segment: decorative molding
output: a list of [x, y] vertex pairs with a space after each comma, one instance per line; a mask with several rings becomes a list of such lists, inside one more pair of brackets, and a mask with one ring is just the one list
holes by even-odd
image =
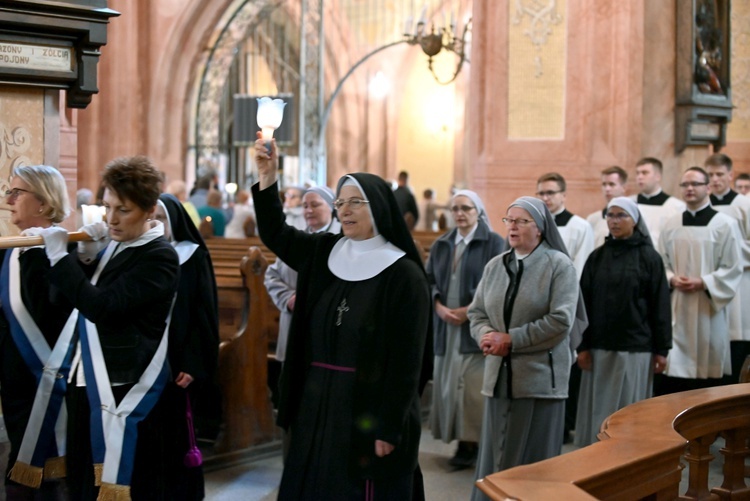
[[[520, 25], [523, 21], [525, 17], [529, 17], [529, 28], [524, 30], [524, 35], [528, 36], [537, 51], [540, 52], [542, 47], [547, 43], [548, 38], [552, 33], [552, 26], [561, 23], [563, 19], [561, 15], [557, 13], [557, 0], [515, 0], [515, 13], [511, 22], [515, 25]], [[536, 55], [534, 59], [535, 69], [535, 77], [539, 78], [543, 74], [542, 59], [540, 55]]]

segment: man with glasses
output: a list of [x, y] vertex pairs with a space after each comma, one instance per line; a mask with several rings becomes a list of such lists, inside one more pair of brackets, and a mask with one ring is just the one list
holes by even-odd
[[606, 205], [615, 197], [625, 196], [626, 189], [625, 188], [627, 182], [628, 176], [627, 172], [619, 166], [612, 166], [601, 170], [601, 187], [602, 193], [605, 199], [605, 207], [603, 210], [594, 212], [587, 216], [588, 223], [592, 226], [594, 234], [594, 246], [598, 247], [604, 243], [605, 239], [609, 235], [609, 231], [605, 217], [607, 212]]
[[732, 376], [726, 379], [728, 383], [739, 383], [739, 373], [745, 359], [750, 353], [750, 308], [742, 308], [742, 302], [746, 303], [750, 298], [750, 200], [731, 189], [733, 175], [731, 158], [726, 155], [717, 153], [708, 157], [705, 162], [705, 168], [709, 177], [711, 194], [710, 199], [713, 208], [733, 218], [737, 221], [741, 235], [740, 243], [743, 272], [740, 288], [736, 297], [729, 306], [732, 367]]
[[660, 395], [720, 385], [723, 375], [731, 372], [729, 337], [729, 318], [727, 308], [739, 287], [742, 274], [740, 255], [739, 231], [735, 220], [711, 208], [708, 194], [709, 176], [701, 167], [691, 167], [682, 175], [680, 187], [687, 209], [681, 214], [670, 218], [662, 229], [659, 241], [659, 251], [664, 260], [667, 277], [672, 290], [671, 299], [673, 326], [673, 347], [668, 356], [666, 369], [662, 375], [655, 376], [654, 393]]
[[[594, 248], [594, 233], [590, 224], [582, 218], [573, 214], [565, 208], [566, 188], [566, 182], [563, 176], [555, 172], [542, 175], [538, 178], [536, 196], [543, 201], [554, 218], [556, 225], [576, 270], [577, 279], [580, 280], [586, 261]], [[565, 410], [564, 443], [572, 442], [571, 433], [575, 427], [578, 397], [581, 375], [581, 371], [574, 359], [572, 364]]]
[[543, 201], [554, 218], [557, 227], [576, 270], [578, 279], [580, 279], [585, 263], [589, 255], [594, 249], [594, 236], [592, 228], [584, 219], [573, 214], [565, 208], [566, 190], [566, 181], [560, 173], [553, 172], [542, 175], [538, 178], [536, 196]]
[[636, 182], [641, 192], [631, 198], [637, 203], [639, 212], [643, 218], [655, 248], [658, 244], [660, 232], [665, 223], [673, 216], [682, 213], [685, 209], [685, 203], [680, 200], [665, 193], [661, 186], [663, 167], [661, 160], [651, 157], [646, 157], [639, 160], [636, 164]]

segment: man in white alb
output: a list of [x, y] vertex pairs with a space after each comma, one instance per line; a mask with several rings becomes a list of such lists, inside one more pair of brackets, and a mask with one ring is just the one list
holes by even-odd
[[[575, 266], [578, 280], [580, 280], [586, 260], [594, 249], [594, 239], [593, 230], [590, 224], [582, 218], [573, 214], [565, 208], [566, 190], [566, 182], [563, 176], [554, 172], [542, 175], [538, 178], [536, 196], [543, 201], [553, 216], [559, 232], [567, 251]], [[568, 397], [565, 408], [564, 440], [565, 444], [571, 441], [571, 432], [575, 427], [581, 371], [574, 359], [569, 379]]]
[[728, 306], [740, 285], [742, 270], [740, 256], [739, 231], [735, 220], [711, 208], [708, 193], [709, 176], [701, 167], [690, 167], [682, 176], [680, 186], [687, 209], [681, 214], [670, 218], [662, 229], [659, 241], [659, 251], [664, 260], [668, 280], [672, 289], [671, 300], [673, 324], [673, 347], [669, 354], [665, 372], [654, 377], [654, 393], [659, 395], [720, 385], [724, 375], [731, 373]]
[[640, 190], [638, 194], [632, 198], [637, 202], [639, 211], [643, 217], [652, 239], [655, 249], [658, 245], [660, 230], [669, 218], [683, 212], [686, 206], [684, 202], [664, 192], [661, 186], [663, 167], [661, 160], [651, 157], [644, 157], [636, 163], [636, 182]]
[[739, 381], [739, 372], [745, 359], [750, 353], [750, 310], [746, 303], [750, 298], [750, 198], [741, 195], [731, 189], [733, 174], [731, 158], [723, 154], [715, 154], [708, 157], [705, 162], [705, 169], [709, 176], [711, 194], [710, 199], [712, 207], [716, 210], [734, 218], [738, 223], [741, 236], [741, 258], [743, 262], [743, 273], [740, 288], [735, 298], [729, 306], [731, 351], [732, 361], [732, 375], [726, 382], [735, 383]]
[[606, 207], [610, 200], [616, 197], [625, 196], [628, 175], [626, 171], [618, 166], [612, 166], [601, 170], [601, 185], [602, 193], [605, 199], [604, 209], [590, 214], [586, 218], [589, 223], [592, 227], [594, 232], [594, 248], [598, 247], [603, 244], [605, 239], [609, 234], [608, 226], [605, 217], [606, 211]]
[[565, 208], [566, 190], [566, 182], [562, 175], [554, 172], [542, 175], [538, 178], [536, 196], [544, 202], [555, 220], [556, 225], [576, 269], [577, 275], [580, 279], [586, 260], [594, 248], [593, 230], [586, 220], [572, 213]]
[[735, 190], [739, 193], [743, 195], [750, 196], [750, 174], [746, 173], [739, 173], [734, 179], [734, 184]]

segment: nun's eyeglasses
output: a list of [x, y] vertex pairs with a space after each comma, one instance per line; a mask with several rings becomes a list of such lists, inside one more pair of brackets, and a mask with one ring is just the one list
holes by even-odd
[[615, 220], [619, 221], [624, 220], [631, 217], [630, 216], [630, 215], [626, 213], [607, 213], [605, 217], [609, 220]]
[[508, 226], [514, 224], [520, 227], [524, 227], [534, 222], [535, 221], [530, 219], [516, 218], [507, 218], [507, 217], [502, 219], [503, 223], [504, 223]]
[[361, 208], [366, 204], [369, 204], [370, 202], [366, 200], [357, 198], [351, 198], [347, 199], [336, 199], [333, 204], [336, 210], [340, 210], [347, 203], [352, 210], [357, 210]]
[[471, 210], [475, 209], [475, 207], [466, 205], [462, 205], [458, 206], [453, 206], [450, 208], [451, 212], [456, 213], [461, 212], [465, 213], [469, 213]]

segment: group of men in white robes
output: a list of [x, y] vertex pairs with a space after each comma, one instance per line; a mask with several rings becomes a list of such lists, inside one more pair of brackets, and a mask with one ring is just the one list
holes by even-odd
[[[731, 189], [733, 175], [731, 159], [724, 154], [714, 154], [705, 161], [705, 169], [693, 167], [684, 172], [680, 181], [681, 199], [668, 195], [661, 187], [663, 167], [658, 158], [646, 157], [636, 162], [636, 177], [639, 193], [631, 197], [636, 202], [649, 230], [654, 246], [663, 257], [672, 293], [673, 343], [665, 372], [654, 380], [656, 395], [735, 382], [745, 357], [750, 354], [750, 308], [742, 308], [742, 298], [750, 299], [750, 197]], [[545, 202], [553, 215], [579, 275], [591, 251], [603, 243], [608, 234], [604, 210], [589, 214], [586, 221], [565, 209], [566, 182], [560, 174], [550, 172], [537, 179], [537, 196]], [[620, 167], [612, 165], [601, 172], [602, 192], [607, 203], [614, 197], [625, 195], [628, 173]], [[736, 186], [750, 193], [750, 175], [739, 175]], [[571, 389], [577, 384], [572, 377]], [[571, 401], [577, 392], [571, 390]]]

